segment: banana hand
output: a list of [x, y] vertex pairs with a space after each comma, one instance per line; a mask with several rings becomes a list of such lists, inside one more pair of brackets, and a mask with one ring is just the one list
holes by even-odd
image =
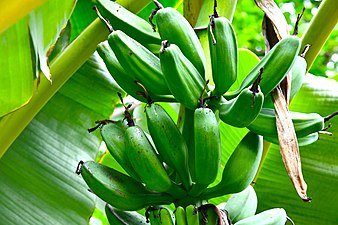
[[173, 197], [167, 194], [152, 192], [146, 189], [143, 184], [126, 175], [104, 165], [99, 164], [93, 161], [79, 162], [80, 169], [76, 172], [81, 175], [91, 191], [104, 201], [116, 208], [120, 210], [133, 211], [141, 209], [149, 205], [162, 204], [170, 204], [174, 201]]
[[136, 126], [131, 126], [126, 130], [125, 137], [125, 145], [130, 162], [135, 171], [142, 181], [146, 186], [150, 190], [160, 192], [164, 192], [169, 193], [175, 197], [179, 198], [185, 195], [185, 193], [183, 189], [172, 182], [165, 169], [162, 164], [158, 158], [155, 150], [146, 136], [144, 132], [140, 127]]
[[175, 171], [180, 178], [186, 190], [189, 190], [192, 184], [191, 176], [190, 176], [188, 164], [188, 150], [187, 145], [182, 135], [177, 127], [175, 123], [169, 115], [160, 105], [156, 104], [152, 104], [145, 107], [148, 129], [151, 135], [157, 150], [161, 156], [164, 162], [168, 164], [171, 167], [175, 169]]

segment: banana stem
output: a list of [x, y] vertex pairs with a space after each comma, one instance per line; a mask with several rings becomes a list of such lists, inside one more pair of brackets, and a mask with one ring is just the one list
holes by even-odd
[[338, 7], [338, 0], [323, 0], [320, 6], [316, 15], [314, 16], [306, 30], [302, 36], [302, 50], [306, 44], [310, 44], [311, 47], [305, 57], [307, 62], [308, 66], [307, 70], [309, 70], [320, 51], [334, 28], [338, 21], [338, 13], [337, 15]]
[[325, 117], [324, 118], [324, 122], [327, 122], [331, 119], [337, 115], [338, 115], [338, 111], [335, 112]]

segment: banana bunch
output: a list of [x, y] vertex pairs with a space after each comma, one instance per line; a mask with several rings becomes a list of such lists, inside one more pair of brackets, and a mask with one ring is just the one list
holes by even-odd
[[[291, 87], [291, 98], [295, 95], [301, 86], [306, 69], [306, 63], [303, 54], [299, 55], [301, 40], [294, 36], [286, 37], [275, 45], [245, 77], [238, 88], [229, 90], [237, 79], [238, 63], [238, 46], [235, 32], [229, 20], [217, 14], [216, 6], [207, 29], [210, 53], [211, 75], [206, 74], [206, 59], [200, 42], [192, 26], [176, 9], [162, 6], [158, 1], [154, 0], [155, 8], [149, 18], [150, 24], [112, 1], [104, 0], [95, 1], [101, 19], [106, 22], [111, 32], [107, 40], [98, 45], [97, 51], [114, 79], [125, 92], [143, 103], [146, 123], [146, 127], [134, 123], [130, 105], [125, 105], [120, 94], [121, 102], [125, 109], [123, 121], [106, 120], [98, 122], [102, 138], [110, 154], [122, 168], [122, 172], [94, 161], [80, 162], [77, 171], [89, 187], [90, 191], [107, 203], [106, 212], [110, 224], [166, 224], [170, 225], [237, 224], [284, 224], [287, 218], [285, 210], [277, 208], [256, 214], [257, 197], [251, 185], [261, 162], [263, 147], [263, 139], [278, 144], [274, 110], [266, 107], [271, 99], [270, 92], [275, 89], [290, 71], [293, 76]], [[310, 144], [318, 139], [318, 133], [325, 129], [325, 123], [333, 116], [323, 117], [315, 113], [290, 112], [300, 145]], [[238, 144], [225, 164], [221, 166], [222, 152], [222, 144], [219, 126], [220, 122], [236, 127], [247, 127], [249, 131]], [[179, 119], [176, 123], [160, 102], [175, 102], [181, 104]], [[227, 202], [218, 206], [205, 203], [209, 200], [224, 195], [232, 195]], [[147, 209], [145, 217], [135, 211]], [[166, 205], [172, 205], [176, 208], [172, 212]], [[216, 177], [222, 177], [219, 182], [215, 183]]]

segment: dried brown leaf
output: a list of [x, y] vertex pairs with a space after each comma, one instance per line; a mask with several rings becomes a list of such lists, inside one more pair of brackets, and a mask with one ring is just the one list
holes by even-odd
[[305, 201], [310, 201], [311, 199], [307, 195], [307, 185], [303, 177], [301, 166], [301, 162], [297, 138], [292, 121], [289, 115], [288, 111], [288, 107], [281, 89], [278, 86], [271, 94], [274, 102], [276, 119], [276, 123], [280, 147], [280, 151], [284, 165], [289, 176], [295, 188], [298, 195]]

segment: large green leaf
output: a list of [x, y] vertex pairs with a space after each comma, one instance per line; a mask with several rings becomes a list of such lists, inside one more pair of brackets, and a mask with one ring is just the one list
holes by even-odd
[[[338, 170], [337, 164], [338, 160], [338, 154], [337, 150], [338, 140], [337, 136], [338, 130], [338, 118], [333, 118], [331, 122], [333, 127], [328, 131], [335, 133], [331, 136], [320, 134], [320, 139], [312, 145], [300, 147], [300, 151], [304, 177], [308, 185], [308, 195], [313, 198], [312, 203], [306, 203], [301, 200], [296, 193], [288, 177], [282, 162], [278, 146], [274, 145], [270, 149], [258, 178], [255, 188], [259, 201], [259, 211], [274, 207], [281, 207], [285, 208], [289, 216], [293, 219], [296, 224], [336, 224], [338, 207], [336, 200], [338, 196], [337, 192], [338, 180], [337, 178]], [[290, 109], [294, 111], [307, 112], [316, 112], [325, 116], [337, 110], [338, 100], [338, 82], [326, 78], [307, 75], [303, 86], [290, 105]]]
[[94, 55], [48, 103], [32, 121], [29, 125], [0, 160], [0, 220], [2, 224], [87, 224], [95, 205], [95, 196], [87, 191], [87, 187], [81, 177], [74, 174], [79, 160], [91, 160], [95, 159], [100, 143], [99, 134], [89, 134], [86, 129], [94, 126], [94, 120], [108, 118], [113, 110], [114, 104], [117, 100], [114, 94], [116, 90], [111, 77], [106, 71], [103, 63]]
[[31, 59], [30, 61], [31, 53], [29, 37], [29, 32], [27, 28], [27, 19], [25, 18], [8, 29], [0, 35], [0, 111], [0, 118], [7, 113], [17, 109], [28, 102], [31, 97], [33, 90], [33, 67]]
[[[0, 45], [1, 49], [0, 58], [0, 87], [1, 91], [0, 104], [0, 117], [19, 108], [27, 103], [31, 98], [33, 90], [33, 77], [38, 76], [41, 69], [48, 79], [52, 79], [47, 61], [49, 52], [58, 37], [60, 32], [65, 26], [74, 6], [76, 1], [72, 0], [66, 1], [49, 1], [30, 12], [27, 16], [23, 18], [0, 35]], [[16, 4], [7, 4], [3, 7], [8, 10], [7, 6], [18, 8], [12, 8], [13, 12], [24, 13], [19, 7], [25, 7], [25, 4], [20, 6]], [[40, 5], [44, 1], [37, 1], [38, 4], [33, 4], [32, 8]], [[16, 16], [20, 17], [20, 15], [13, 15], [13, 18], [18, 19]]]

